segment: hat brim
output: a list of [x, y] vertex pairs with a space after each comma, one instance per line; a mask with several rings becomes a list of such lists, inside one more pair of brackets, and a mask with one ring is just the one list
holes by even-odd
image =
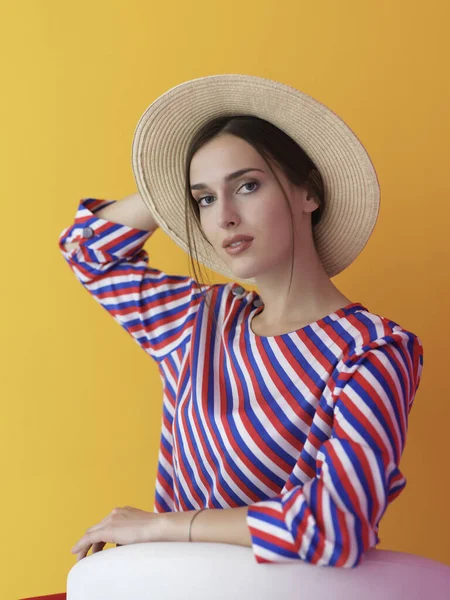
[[[173, 87], [158, 98], [145, 110], [136, 127], [132, 145], [132, 167], [140, 194], [158, 224], [185, 252], [189, 253], [185, 223], [185, 162], [190, 141], [200, 127], [214, 117], [234, 115], [253, 115], [267, 120], [285, 132], [300, 145], [316, 165], [323, 179], [325, 191], [325, 208], [320, 221], [315, 230], [316, 248], [325, 270], [330, 278], [338, 274], [352, 263], [364, 248], [374, 228], [378, 217], [380, 202], [380, 187], [375, 169], [365, 148], [347, 124], [326, 106], [304, 93], [283, 83], [249, 75], [223, 74], [194, 79]], [[194, 233], [199, 262], [232, 280], [237, 279], [227, 265], [194, 229]], [[255, 284], [254, 278], [241, 281]]]

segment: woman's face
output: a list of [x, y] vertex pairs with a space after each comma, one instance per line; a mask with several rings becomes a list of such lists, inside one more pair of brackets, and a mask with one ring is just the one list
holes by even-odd
[[[264, 160], [250, 144], [238, 137], [228, 134], [223, 134], [206, 143], [192, 158], [190, 169], [190, 182], [192, 194], [199, 207], [201, 225], [206, 236], [216, 252], [238, 278], [246, 279], [265, 274], [274, 269], [290, 266], [291, 252], [291, 217], [282, 191], [277, 181]], [[281, 170], [272, 165], [291, 202], [297, 237], [310, 225], [310, 213], [318, 206], [313, 200], [306, 201], [306, 191], [290, 183]], [[250, 247], [240, 254], [230, 255], [222, 245], [225, 238], [244, 233], [254, 238]], [[248, 172], [235, 175], [244, 170]]]

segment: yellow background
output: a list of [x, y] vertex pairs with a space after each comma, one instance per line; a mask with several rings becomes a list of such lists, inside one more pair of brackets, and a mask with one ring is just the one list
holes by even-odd
[[[388, 510], [380, 527], [381, 548], [414, 553], [450, 564], [448, 433], [450, 399], [448, 389], [450, 215], [449, 144], [450, 131], [449, 24], [450, 10], [445, 0], [303, 1], [193, 0], [156, 3], [142, 0], [128, 2], [81, 0], [71, 2], [23, 0], [2, 4], [0, 19], [1, 203], [2, 284], [1, 405], [1, 559], [0, 598], [5, 599], [65, 591], [67, 573], [76, 562], [70, 547], [116, 506], [129, 505], [152, 511], [161, 418], [162, 390], [156, 365], [74, 278], [57, 247], [59, 232], [71, 223], [81, 197], [119, 199], [137, 191], [131, 167], [131, 143], [136, 123], [148, 105], [168, 88], [192, 78], [219, 73], [245, 73], [281, 80], [315, 97], [341, 116], [358, 135], [374, 162], [381, 183], [381, 211], [374, 234], [357, 261], [333, 281], [349, 297], [419, 335], [425, 347], [423, 378], [410, 418], [409, 439], [401, 465], [409, 484]], [[146, 245], [153, 266], [170, 273], [189, 274], [186, 254], [159, 229]]]

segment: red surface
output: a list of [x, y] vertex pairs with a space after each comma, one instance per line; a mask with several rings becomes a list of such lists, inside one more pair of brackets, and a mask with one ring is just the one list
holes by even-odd
[[19, 599], [17, 600], [66, 600], [66, 593], [59, 593], [57, 594], [40, 596], [36, 597], [31, 597]]

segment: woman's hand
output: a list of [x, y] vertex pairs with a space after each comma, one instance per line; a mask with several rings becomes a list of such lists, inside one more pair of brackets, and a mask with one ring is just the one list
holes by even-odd
[[107, 543], [115, 543], [119, 546], [124, 545], [157, 541], [161, 541], [161, 515], [157, 513], [149, 512], [128, 506], [123, 507], [114, 508], [110, 514], [98, 524], [91, 527], [87, 530], [85, 535], [76, 543], [71, 552], [77, 555], [77, 562], [86, 556], [92, 545], [92, 554], [102, 550]]

